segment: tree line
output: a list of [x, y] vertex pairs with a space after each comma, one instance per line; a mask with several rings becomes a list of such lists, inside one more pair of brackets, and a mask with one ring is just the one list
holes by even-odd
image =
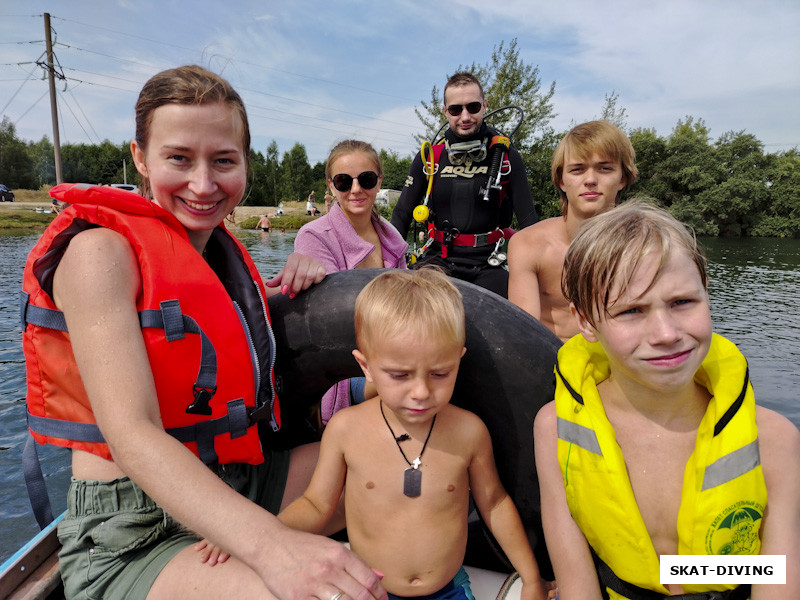
[[[628, 191], [627, 196], [647, 197], [659, 203], [702, 236], [800, 237], [800, 155], [797, 148], [785, 152], [765, 153], [763, 143], [744, 131], [728, 132], [713, 140], [702, 118], [682, 117], [667, 136], [659, 136], [653, 128], [626, 128], [626, 110], [618, 105], [618, 95], [611, 91], [597, 116], [612, 122], [628, 133], [635, 150], [640, 180]], [[560, 203], [550, 175], [550, 157], [566, 131], [555, 131], [552, 126], [555, 82], [543, 87], [538, 67], [521, 61], [516, 39], [507, 44], [501, 41], [486, 64], [461, 65], [455, 70], [469, 70], [484, 84], [489, 110], [510, 106], [520, 107], [526, 118], [518, 124], [519, 111], [506, 110], [489, 117], [490, 123], [508, 135], [516, 127], [513, 140], [522, 155], [535, 204], [541, 219], [560, 215]], [[281, 156], [274, 139], [264, 151], [252, 149], [247, 205], [276, 206], [283, 202], [304, 200], [313, 189], [320, 199], [325, 191], [325, 162], [310, 165], [304, 144], [298, 142]], [[12, 188], [37, 189], [55, 184], [53, 147], [46, 136], [36, 143], [17, 139], [13, 123], [5, 117], [0, 124], [0, 182]], [[107, 140], [98, 145], [72, 144], [62, 145], [62, 168], [64, 181], [99, 183], [137, 182], [138, 176], [130, 158], [129, 143], [115, 144]], [[416, 112], [426, 131], [417, 141], [431, 140], [445, 120], [441, 107], [442, 93], [434, 85], [429, 100], [422, 100]], [[383, 188], [402, 190], [413, 157], [380, 150], [384, 171]]]

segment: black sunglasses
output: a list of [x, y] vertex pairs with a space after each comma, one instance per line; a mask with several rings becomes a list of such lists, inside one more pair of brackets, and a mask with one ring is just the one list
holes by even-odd
[[[364, 171], [356, 177], [360, 187], [365, 190], [371, 190], [377, 185], [379, 178], [378, 174], [373, 171]], [[346, 192], [351, 189], [354, 178], [348, 174], [337, 174], [332, 177], [332, 182], [335, 189], [341, 192]]]
[[445, 109], [450, 115], [455, 117], [461, 114], [465, 106], [467, 110], [470, 114], [477, 114], [481, 110], [483, 106], [482, 102], [476, 101], [466, 104], [467, 105], [455, 104], [450, 105]]

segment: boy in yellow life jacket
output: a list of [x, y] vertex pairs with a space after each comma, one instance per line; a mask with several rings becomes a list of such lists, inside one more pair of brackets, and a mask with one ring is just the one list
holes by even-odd
[[[665, 211], [637, 200], [589, 220], [570, 246], [565, 259], [562, 286], [580, 332], [558, 351], [555, 400], [540, 410], [534, 424], [535, 453], [540, 484], [544, 532], [562, 599], [653, 598], [702, 593], [716, 599], [800, 598], [800, 466], [800, 432], [785, 417], [755, 404], [746, 361], [734, 344], [712, 332], [705, 259], [692, 234]], [[786, 584], [701, 583], [661, 584], [659, 567], [662, 555], [711, 555], [786, 555]]]

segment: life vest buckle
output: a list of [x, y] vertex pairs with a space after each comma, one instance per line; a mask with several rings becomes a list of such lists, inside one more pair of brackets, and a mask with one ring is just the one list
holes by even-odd
[[212, 415], [212, 410], [209, 403], [216, 392], [216, 388], [203, 388], [195, 386], [193, 389], [194, 401], [186, 409], [186, 413], [200, 415]]
[[265, 402], [259, 406], [251, 408], [248, 412], [249, 424], [252, 425], [259, 421], [272, 418], [269, 404]]

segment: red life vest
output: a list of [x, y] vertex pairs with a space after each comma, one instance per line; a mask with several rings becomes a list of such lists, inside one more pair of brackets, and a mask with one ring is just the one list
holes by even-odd
[[262, 281], [247, 251], [223, 226], [215, 229], [206, 249], [212, 269], [190, 243], [185, 230], [173, 215], [134, 193], [107, 187], [64, 184], [51, 189], [52, 196], [70, 204], [49, 226], [29, 256], [23, 277], [23, 348], [26, 359], [28, 426], [37, 442], [81, 449], [111, 460], [109, 449], [99, 432], [73, 354], [63, 317], [52, 300], [52, 278], [71, 237], [89, 228], [99, 226], [114, 230], [128, 238], [138, 257], [143, 287], [136, 301], [164, 428], [207, 462], [260, 464], [264, 459], [256, 425], [258, 419], [267, 418], [275, 431], [280, 427], [280, 413], [274, 385], [275, 348]]

